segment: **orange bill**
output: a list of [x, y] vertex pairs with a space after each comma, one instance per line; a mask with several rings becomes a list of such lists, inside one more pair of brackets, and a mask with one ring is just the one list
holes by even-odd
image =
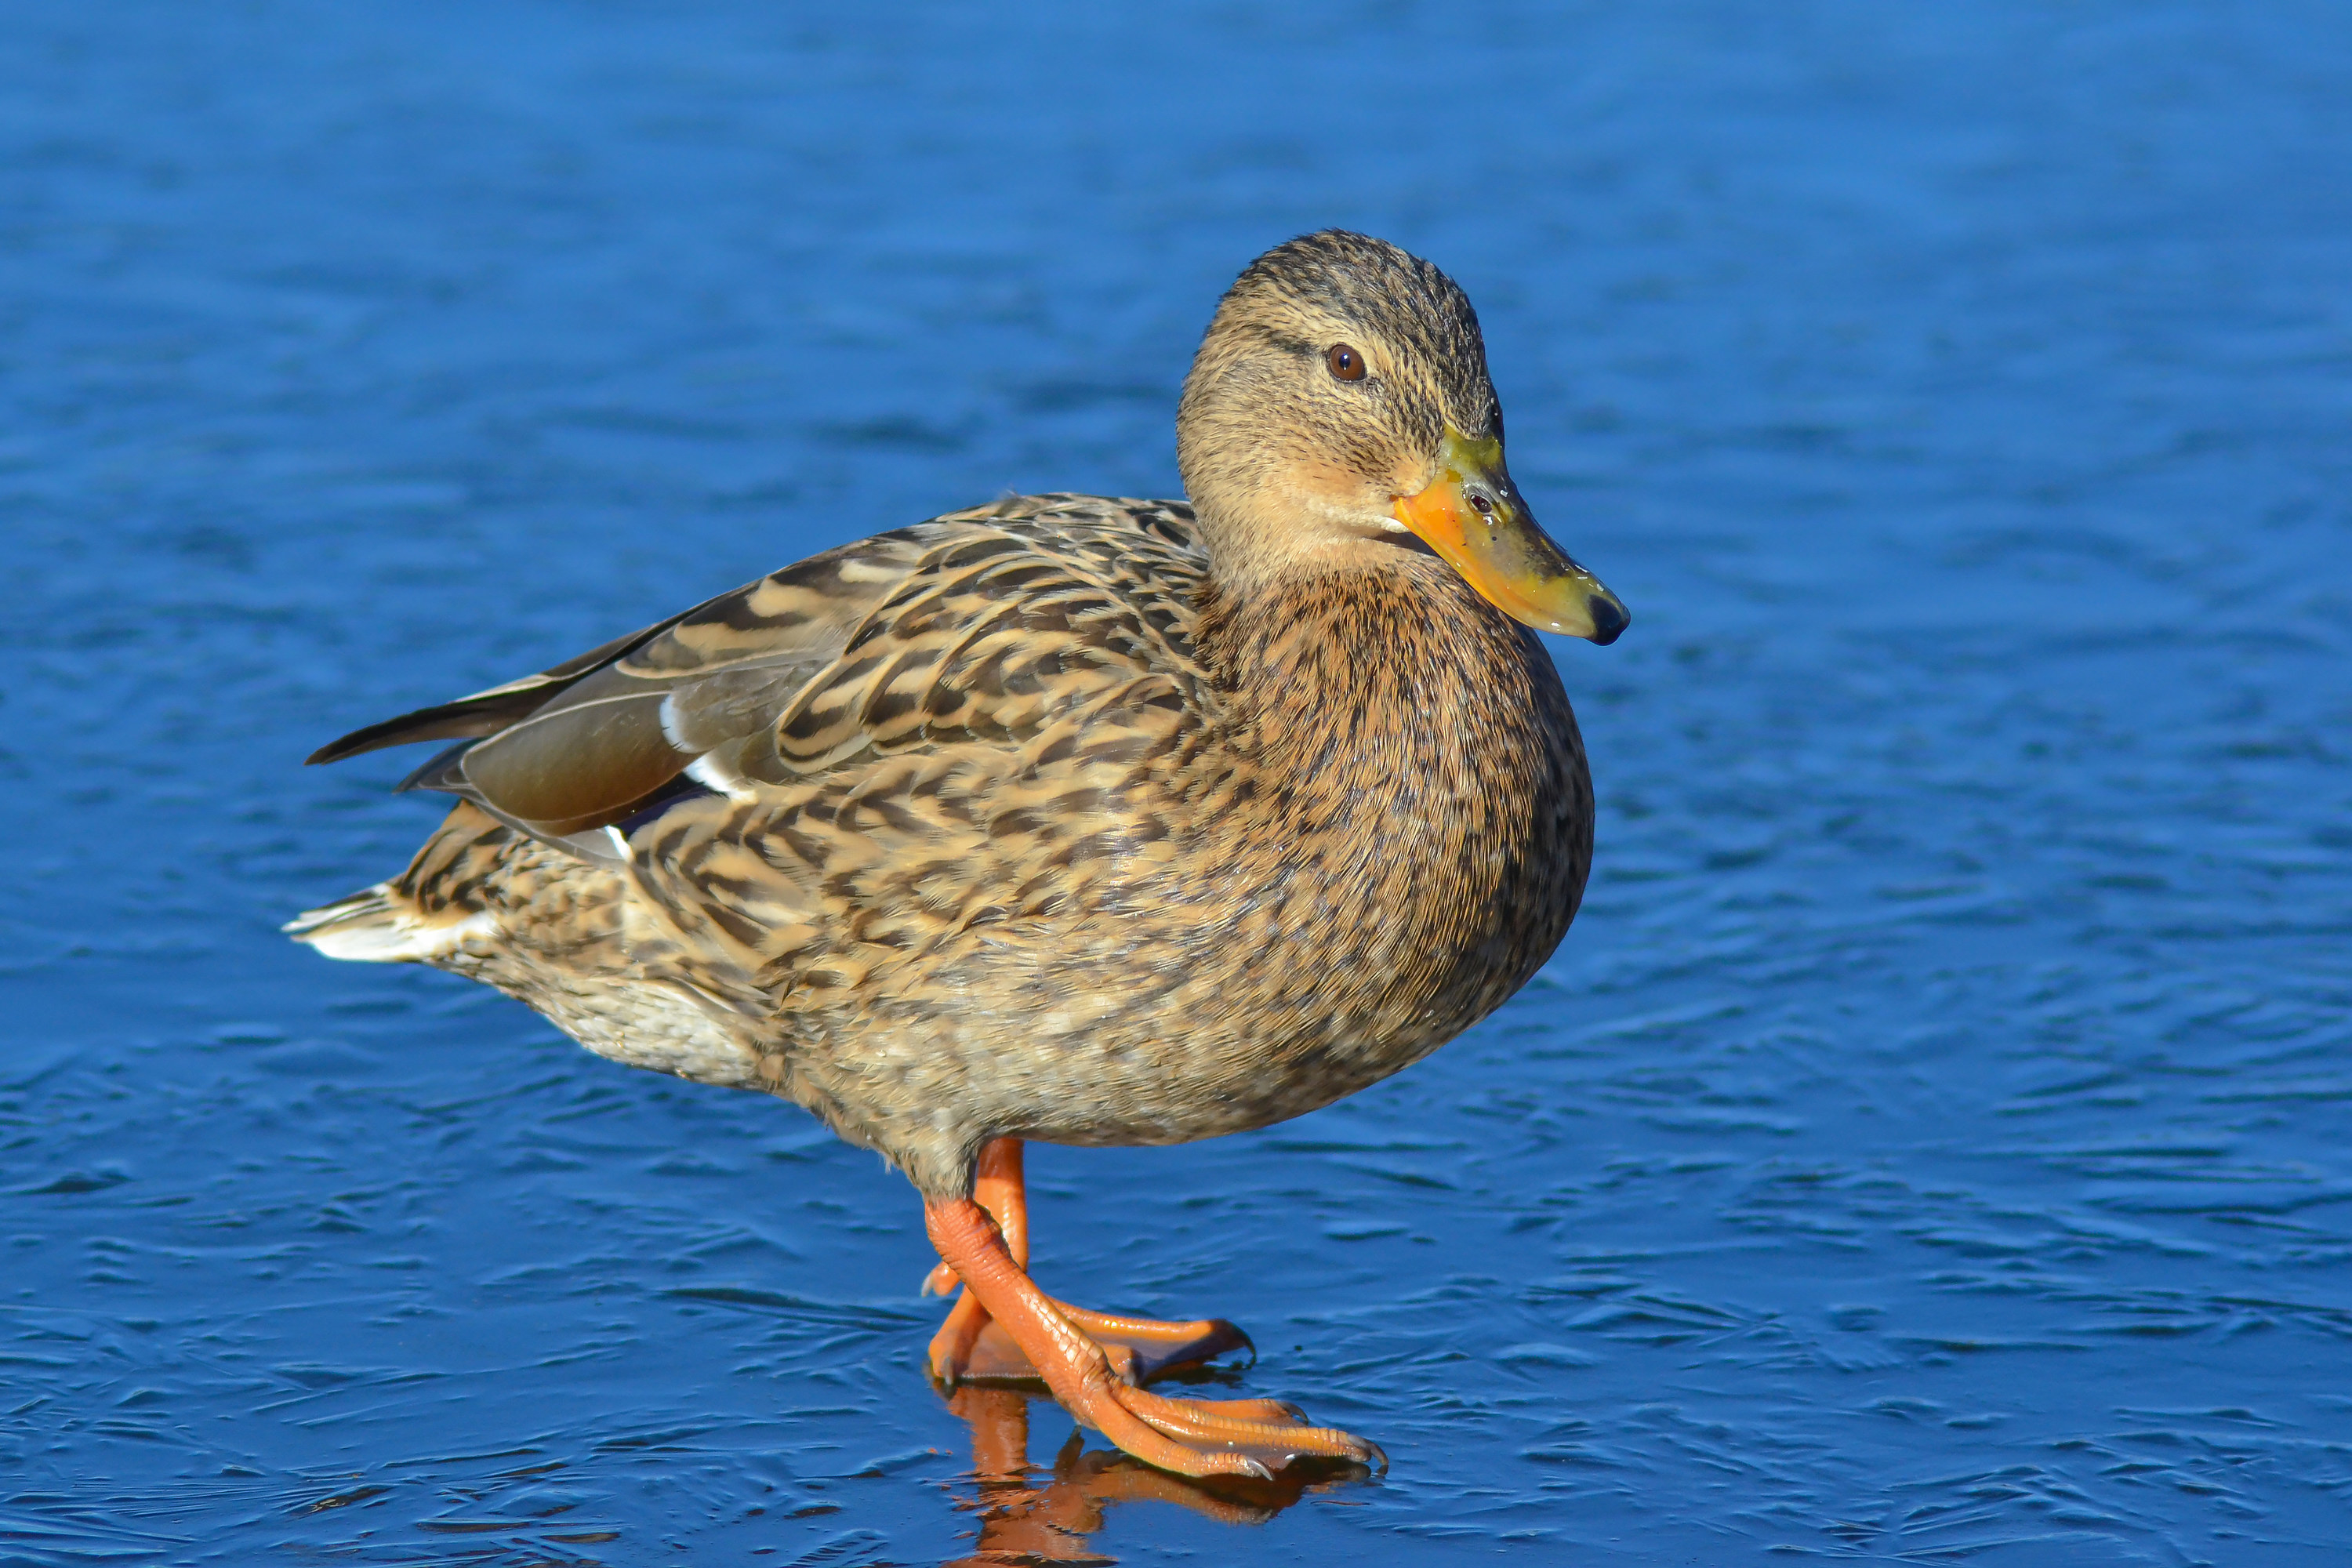
[[1507, 472], [1499, 439], [1470, 440], [1449, 428], [1438, 476], [1425, 489], [1395, 500], [1393, 515], [1458, 571], [1475, 591], [1501, 610], [1530, 626], [1607, 645], [1626, 628], [1631, 617], [1620, 600], [1538, 527]]

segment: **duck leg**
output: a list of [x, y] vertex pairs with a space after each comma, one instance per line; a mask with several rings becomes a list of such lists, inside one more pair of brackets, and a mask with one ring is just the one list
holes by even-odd
[[[1035, 1373], [1002, 1332], [987, 1335], [987, 1353], [981, 1353], [982, 1341], [992, 1321], [974, 1293], [967, 1289], [958, 1298], [931, 1342], [927, 1359], [933, 1374], [952, 1389], [965, 1382], [1005, 1382], [1034, 1378]], [[999, 1138], [983, 1144], [978, 1158], [973, 1199], [996, 1225], [1003, 1244], [1017, 1267], [1026, 1270], [1029, 1254], [1023, 1144], [1019, 1139]], [[957, 1289], [959, 1276], [943, 1258], [926, 1278], [923, 1293], [943, 1295]]]
[[[1118, 1380], [1137, 1386], [1171, 1369], [1205, 1362], [1251, 1343], [1237, 1327], [1220, 1319], [1174, 1322], [1095, 1312], [1056, 1301], [1052, 1304], [1103, 1351]], [[974, 1291], [966, 1289], [932, 1340], [928, 1362], [934, 1375], [952, 1388], [967, 1383], [1034, 1382], [1042, 1375], [1015, 1338], [995, 1324]], [[1016, 1138], [998, 1138], [983, 1145], [979, 1156], [973, 1200], [996, 1225], [1003, 1247], [1016, 1268], [1025, 1273], [1030, 1260], [1023, 1142]], [[945, 1257], [925, 1279], [924, 1292], [942, 1294], [955, 1288], [960, 1276]]]
[[1171, 1400], [1148, 1392], [1118, 1377], [1105, 1349], [1060, 1304], [1043, 1295], [1008, 1249], [997, 1222], [973, 1199], [925, 1199], [926, 1226], [933, 1243], [992, 1322], [1016, 1344], [1060, 1403], [1082, 1423], [1101, 1432], [1122, 1450], [1158, 1467], [1188, 1476], [1247, 1476], [1264, 1479], [1298, 1458], [1318, 1458], [1384, 1464], [1377, 1447], [1341, 1431], [1307, 1426], [1290, 1407], [1265, 1400], [1223, 1402]]

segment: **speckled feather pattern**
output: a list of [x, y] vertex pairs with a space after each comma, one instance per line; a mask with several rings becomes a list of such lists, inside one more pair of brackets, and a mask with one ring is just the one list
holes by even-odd
[[[1548, 653], [1425, 552], [1396, 546], [1283, 596], [1233, 601], [1212, 583], [1185, 505], [1047, 495], [953, 514], [815, 557], [655, 629], [604, 664], [546, 685], [548, 762], [442, 780], [467, 795], [400, 879], [310, 917], [312, 941], [343, 921], [448, 933], [412, 955], [497, 985], [616, 1060], [786, 1096], [899, 1165], [929, 1194], [964, 1193], [978, 1144], [999, 1134], [1078, 1144], [1176, 1142], [1267, 1124], [1324, 1105], [1407, 1066], [1498, 1005], [1547, 959], [1571, 921], [1591, 860], [1591, 793], [1575, 723]], [[688, 755], [698, 788], [645, 802], [636, 785]], [[649, 765], [648, 712], [674, 756]]]

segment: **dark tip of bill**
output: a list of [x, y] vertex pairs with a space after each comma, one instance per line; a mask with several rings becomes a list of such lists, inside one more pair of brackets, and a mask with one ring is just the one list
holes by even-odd
[[1589, 595], [1587, 605], [1594, 628], [1590, 639], [1597, 645], [1605, 646], [1614, 641], [1630, 625], [1630, 615], [1622, 605], [1613, 599], [1598, 595]]

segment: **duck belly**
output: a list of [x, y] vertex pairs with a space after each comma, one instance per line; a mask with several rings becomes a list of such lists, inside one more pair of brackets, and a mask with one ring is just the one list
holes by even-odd
[[508, 951], [477, 955], [462, 950], [428, 963], [491, 985], [533, 1008], [591, 1052], [618, 1063], [717, 1086], [751, 1089], [773, 1089], [775, 1081], [761, 1073], [761, 1055], [747, 1040], [740, 1018], [679, 983], [583, 976], [577, 970], [541, 973]]

